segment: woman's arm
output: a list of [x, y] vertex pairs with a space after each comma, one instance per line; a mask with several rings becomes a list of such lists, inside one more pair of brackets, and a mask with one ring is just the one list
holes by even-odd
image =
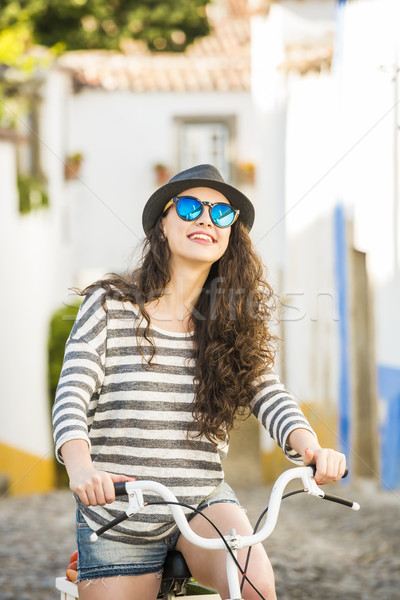
[[291, 432], [298, 429], [309, 431], [311, 441], [308, 447], [313, 447], [318, 444], [318, 440], [312, 428], [297, 403], [279, 379], [278, 375], [272, 371], [267, 371], [259, 380], [256, 385], [256, 393], [251, 402], [252, 410], [253, 413], [270, 435], [282, 449], [288, 459], [297, 464], [303, 464], [303, 455], [300, 453], [288, 443], [288, 438]]
[[87, 295], [80, 306], [76, 319], [66, 344], [63, 364], [58, 384], [52, 413], [53, 417], [53, 431], [57, 460], [63, 462], [60, 450], [63, 444], [74, 439], [85, 440], [90, 446], [87, 417], [89, 412], [93, 415], [97, 406], [98, 396], [104, 380], [105, 372], [105, 354], [107, 330], [107, 316], [102, 304], [103, 291], [100, 287]]
[[260, 380], [257, 387], [257, 392], [252, 401], [252, 409], [254, 414], [292, 462], [307, 464], [316, 464], [317, 469], [316, 476], [316, 482], [323, 484], [340, 479], [344, 473], [346, 465], [346, 460], [344, 455], [331, 449], [321, 448], [317, 438], [306, 418], [292, 396], [279, 379], [275, 372], [269, 370]]
[[76, 493], [82, 502], [87, 506], [104, 505], [115, 500], [114, 482], [129, 481], [134, 480], [134, 478], [118, 475], [97, 470], [93, 465], [88, 444], [85, 439], [73, 439], [62, 445], [60, 450], [70, 481], [70, 489]]
[[311, 464], [315, 464], [317, 468], [315, 479], [318, 484], [326, 484], [330, 482], [339, 480], [344, 474], [346, 466], [346, 459], [345, 455], [332, 449], [322, 448], [313, 434], [306, 429], [301, 428], [297, 428], [290, 433], [287, 440], [287, 444], [302, 456], [305, 465]]
[[131, 478], [98, 470], [92, 464], [87, 414], [96, 410], [98, 394], [104, 381], [105, 369], [105, 351], [107, 331], [107, 322], [106, 313], [102, 304], [103, 289], [99, 288], [87, 295], [80, 308], [70, 335], [67, 341], [62, 371], [59, 379], [53, 411], [53, 427], [57, 458], [64, 463], [70, 480], [70, 487], [85, 505], [103, 505], [113, 501], [115, 497], [113, 482], [130, 480]]

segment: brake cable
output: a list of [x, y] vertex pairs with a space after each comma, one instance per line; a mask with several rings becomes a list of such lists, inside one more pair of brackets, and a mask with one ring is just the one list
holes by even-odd
[[[269, 507], [268, 505], [263, 511], [259, 517], [257, 521], [253, 531], [253, 535], [256, 533], [262, 520], [268, 511]], [[282, 500], [294, 495], [301, 493], [305, 493], [307, 491], [304, 489], [300, 489], [288, 493], [282, 496]], [[248, 550], [245, 564], [244, 569], [244, 574], [246, 574], [250, 558], [251, 552], [253, 546], [249, 546]], [[246, 577], [242, 576], [242, 580], [241, 582], [240, 589], [242, 592], [245, 581], [245, 578]]]

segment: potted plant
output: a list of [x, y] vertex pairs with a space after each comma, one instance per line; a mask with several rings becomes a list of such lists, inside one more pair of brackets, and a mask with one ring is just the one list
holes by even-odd
[[238, 182], [241, 184], [248, 184], [252, 185], [255, 181], [255, 167], [254, 163], [250, 162], [240, 162], [237, 166], [237, 172]]
[[83, 159], [83, 155], [78, 152], [66, 157], [64, 165], [65, 180], [69, 180], [78, 179], [80, 174], [81, 167]]
[[154, 166], [155, 177], [156, 179], [156, 184], [160, 186], [165, 184], [169, 181], [170, 177], [169, 169], [168, 168], [165, 164], [161, 163], [156, 163]]

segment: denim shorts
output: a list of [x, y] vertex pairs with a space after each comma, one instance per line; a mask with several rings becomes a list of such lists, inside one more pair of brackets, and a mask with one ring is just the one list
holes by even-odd
[[[172, 533], [168, 538], [137, 545], [113, 541], [100, 537], [94, 543], [89, 540], [92, 531], [79, 510], [77, 510], [76, 536], [78, 547], [78, 581], [102, 578], [114, 576], [137, 575], [152, 573], [161, 573], [167, 552], [174, 549], [180, 535], [179, 530]], [[241, 506], [234, 492], [228, 484], [223, 480], [199, 506], [198, 510], [202, 510], [215, 503], [232, 503]], [[192, 513], [188, 518], [189, 521], [196, 513]]]

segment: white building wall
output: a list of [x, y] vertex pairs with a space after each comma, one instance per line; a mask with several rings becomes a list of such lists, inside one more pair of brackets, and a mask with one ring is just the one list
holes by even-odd
[[343, 198], [353, 215], [355, 226], [355, 246], [360, 250], [368, 253], [369, 271], [376, 293], [376, 325], [377, 363], [400, 368], [400, 348], [397, 342], [400, 335], [400, 320], [399, 311], [394, 309], [400, 283], [400, 199], [399, 176], [400, 168], [399, 145], [400, 140], [399, 83], [400, 4], [395, 0], [360, 0], [347, 3], [343, 23], [343, 40], [339, 73], [341, 101], [340, 111], [341, 119], [340, 128], [341, 152], [346, 155], [342, 163], [340, 186]]
[[344, 149], [350, 148], [343, 164], [341, 188], [345, 201], [354, 218], [355, 247], [367, 253], [369, 278], [374, 293], [377, 387], [379, 401], [380, 449], [381, 455], [380, 474], [382, 485], [387, 489], [400, 488], [400, 348], [398, 342], [400, 335], [400, 318], [398, 309], [400, 297], [400, 198], [399, 177], [400, 169], [399, 148], [400, 138], [399, 85], [400, 3], [396, 0], [359, 0], [344, 4], [342, 18], [342, 42], [338, 63], [340, 81], [342, 125], [340, 131]]
[[0, 422], [0, 438], [2, 443], [39, 456], [46, 455], [51, 448], [48, 412], [47, 383], [46, 379], [49, 284], [48, 270], [49, 240], [49, 215], [45, 210], [21, 217], [19, 213], [16, 186], [16, 155], [14, 144], [1, 145], [1, 156], [0, 160], [2, 175], [0, 232], [0, 277], [4, 287], [0, 299], [0, 309], [2, 316], [2, 336], [4, 341], [0, 348], [0, 362], [2, 369], [2, 402], [5, 409]]
[[288, 260], [284, 283], [284, 292], [291, 308], [284, 313], [286, 375], [288, 383], [296, 394], [302, 399], [335, 407], [337, 395], [338, 359], [338, 297], [335, 269], [334, 211], [337, 200], [337, 166], [340, 160], [336, 138], [336, 97], [334, 80], [331, 75], [311, 75], [301, 77], [291, 77], [288, 82], [288, 93], [289, 97], [286, 142], [286, 169], [285, 224], [288, 241]]
[[[48, 357], [47, 351], [49, 324], [52, 313], [62, 302], [71, 279], [68, 262], [65, 257], [68, 252], [68, 242], [64, 236], [63, 205], [64, 182], [63, 178], [64, 136], [63, 94], [66, 81], [61, 75], [50, 73], [41, 89], [43, 100], [41, 107], [41, 125], [39, 135], [43, 170], [48, 180], [48, 187], [50, 207], [32, 211], [24, 216], [19, 213], [16, 183], [17, 178], [16, 147], [10, 143], [0, 143], [0, 278], [3, 288], [0, 298], [0, 312], [2, 316], [2, 343], [0, 347], [2, 417], [0, 421], [0, 444], [7, 448], [16, 450], [20, 461], [18, 481], [13, 480], [15, 472], [10, 474], [12, 485], [24, 490], [25, 479], [30, 477], [29, 490], [35, 489], [35, 465], [40, 467], [47, 486], [51, 479], [43, 470], [43, 463], [49, 462], [50, 470], [53, 454], [53, 448], [50, 423], [47, 372]], [[33, 457], [23, 465], [24, 455]], [[21, 115], [21, 129], [24, 129], [24, 117]]]
[[[399, 348], [400, 320], [398, 308], [400, 288], [400, 248], [399, 75], [400, 5], [397, 0], [347, 0], [337, 14], [334, 66], [332, 75], [282, 79], [275, 67], [283, 57], [285, 43], [298, 41], [298, 31], [310, 32], [318, 20], [322, 32], [323, 23], [316, 7], [338, 8], [338, 3], [284, 2], [272, 6], [268, 19], [258, 18], [256, 31], [261, 47], [270, 51], [269, 60], [263, 65], [260, 51], [256, 57], [259, 70], [257, 84], [262, 91], [264, 118], [281, 122], [282, 110], [286, 111], [286, 119], [281, 126], [281, 136], [285, 139], [284, 153], [279, 143], [274, 174], [270, 172], [275, 181], [279, 180], [285, 198], [281, 220], [285, 225], [281, 239], [287, 255], [281, 261], [285, 275], [282, 288], [289, 296], [283, 330], [285, 334], [285, 381], [296, 396], [324, 407], [333, 407], [339, 395], [339, 358], [351, 341], [339, 338], [338, 307], [336, 299], [334, 206], [343, 203], [348, 221], [354, 225], [354, 247], [367, 255], [368, 274], [374, 297], [376, 357], [381, 426], [381, 456], [387, 458], [382, 463], [382, 482], [387, 487], [400, 485], [400, 438], [399, 434], [400, 396], [400, 352]], [[316, 322], [312, 317], [319, 296], [325, 298]], [[265, 137], [265, 156], [271, 157], [271, 140]], [[266, 178], [259, 193], [269, 194]], [[282, 246], [276, 238], [275, 249], [278, 254]], [[352, 421], [350, 404], [345, 416]]]
[[284, 34], [283, 15], [279, 7], [271, 6], [269, 18], [257, 17], [252, 19], [252, 93], [256, 118], [255, 138], [258, 154], [258, 166], [256, 182], [257, 190], [257, 216], [253, 231], [253, 237], [256, 247], [263, 257], [268, 269], [268, 277], [275, 290], [280, 292], [282, 287], [282, 273], [286, 263], [286, 243], [284, 213], [285, 179], [285, 137], [287, 113], [287, 94], [284, 74], [277, 69], [283, 58], [284, 44], [283, 40]]
[[[272, 283], [279, 292], [284, 304], [278, 333], [282, 339], [279, 367], [286, 385], [298, 402], [307, 402], [308, 417], [315, 420], [317, 414], [324, 427], [323, 437], [333, 437], [337, 396], [338, 360], [338, 301], [335, 289], [334, 238], [333, 210], [337, 199], [334, 168], [338, 155], [335, 139], [335, 85], [330, 74], [300, 76], [286, 73], [281, 69], [287, 45], [321, 39], [334, 32], [334, 2], [283, 2], [271, 6], [268, 17], [253, 18], [253, 96], [258, 118], [260, 174], [257, 182], [259, 203], [263, 202], [261, 216], [264, 233], [259, 231], [259, 246], [270, 260]], [[274, 449], [266, 434], [262, 440], [264, 452], [269, 453]]]

